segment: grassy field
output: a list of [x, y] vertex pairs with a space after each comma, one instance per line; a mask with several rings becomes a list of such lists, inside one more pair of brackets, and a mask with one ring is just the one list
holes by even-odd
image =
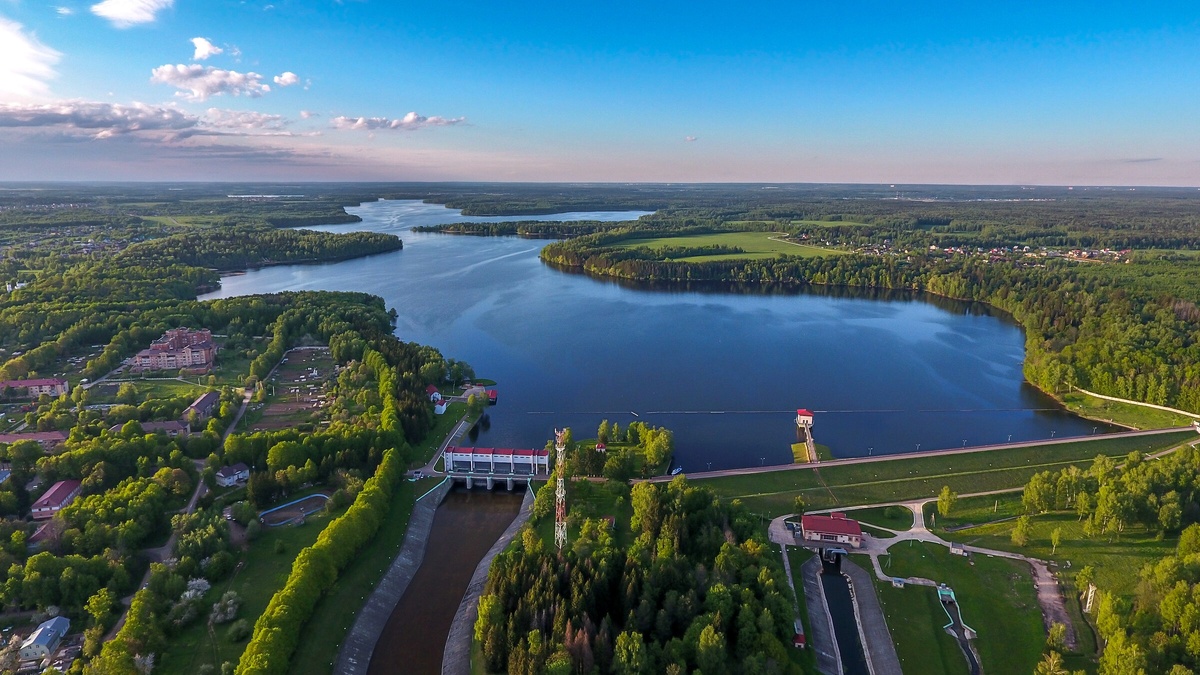
[[889, 502], [935, 496], [944, 484], [960, 494], [1024, 486], [1032, 474], [1045, 470], [1057, 470], [1074, 463], [1085, 468], [1096, 455], [1123, 456], [1132, 451], [1153, 452], [1169, 448], [1197, 436], [1193, 431], [1144, 437], [1105, 439], [997, 450], [965, 454], [894, 460], [848, 465], [825, 465], [818, 469], [801, 468], [781, 471], [706, 479], [700, 481], [723, 498], [740, 499], [753, 510], [773, 516], [791, 513], [795, 495], [802, 495], [811, 509]]
[[[251, 623], [262, 614], [274, 593], [285, 583], [295, 556], [304, 548], [311, 545], [332, 517], [322, 512], [309, 517], [304, 525], [263, 528], [262, 535], [239, 557], [239, 568], [229, 580], [213, 586], [205, 600], [209, 607], [226, 591], [235, 590], [243, 600], [238, 616]], [[247, 641], [233, 643], [224, 635], [228, 625], [218, 627], [214, 634], [208, 634], [206, 615], [203, 616], [172, 639], [162, 655], [156, 673], [165, 674], [192, 675], [204, 664], [212, 664], [220, 673], [221, 664], [226, 661], [236, 663], [244, 650]], [[283, 542], [283, 553], [274, 553], [277, 540]]]
[[767, 259], [782, 255], [809, 257], [843, 254], [843, 251], [808, 245], [788, 242], [778, 239], [784, 235], [767, 232], [727, 232], [701, 235], [690, 235], [669, 237], [628, 239], [620, 243], [621, 248], [703, 247], [708, 246], [740, 247], [744, 253], [682, 257], [677, 260], [689, 262], [736, 259]]
[[[145, 400], [155, 398], [169, 398], [182, 396], [197, 397], [209, 390], [208, 385], [197, 385], [194, 377], [190, 382], [176, 379], [133, 379], [129, 380], [137, 390], [140, 399]], [[115, 395], [116, 390], [124, 381], [112, 381], [113, 388], [107, 388], [103, 391], [110, 391]], [[206, 376], [200, 376], [200, 382], [207, 382]]]
[[462, 402], [453, 402], [448, 406], [444, 414], [434, 417], [434, 427], [428, 432], [423, 440], [414, 446], [413, 460], [410, 464], [410, 468], [417, 468], [429, 462], [447, 436], [467, 412], [467, 404]]
[[[1064, 564], [1070, 561], [1071, 569], [1063, 574], [1064, 578], [1073, 578], [1075, 572], [1087, 565], [1095, 566], [1096, 584], [1103, 589], [1127, 596], [1132, 595], [1138, 582], [1138, 573], [1145, 564], [1157, 561], [1175, 551], [1177, 541], [1175, 537], [1158, 540], [1156, 531], [1129, 528], [1117, 538], [1102, 536], [1090, 539], [1084, 535], [1082, 525], [1074, 513], [1052, 513], [1031, 517], [1032, 528], [1029, 546], [1016, 547], [1010, 540], [1015, 521], [995, 523], [949, 533], [938, 532], [947, 539], [1000, 550], [1012, 551]], [[1056, 528], [1062, 528], [1062, 541], [1052, 555], [1051, 532]]]
[[1161, 428], [1190, 425], [1194, 418], [1155, 409], [1097, 398], [1078, 392], [1073, 392], [1062, 396], [1063, 403], [1072, 412], [1091, 419], [1108, 420], [1120, 425], [1142, 429]]
[[296, 675], [327, 675], [331, 670], [344, 637], [348, 632], [367, 597], [373, 590], [398, 553], [403, 543], [415, 500], [441, 482], [433, 477], [414, 482], [403, 481], [397, 486], [387, 518], [382, 524], [372, 543], [362, 550], [341, 574], [336, 583], [318, 604], [310, 621], [306, 624], [301, 636], [300, 645], [292, 660], [290, 672]]
[[987, 496], [960, 498], [948, 516], [937, 515], [937, 504], [932, 502], [926, 505], [924, 511], [924, 519], [931, 529], [942, 532], [949, 528], [963, 528], [1015, 517], [1024, 513], [1021, 492], [1010, 493]]
[[[984, 671], [990, 675], [1029, 675], [1040, 659], [1045, 635], [1028, 565], [1005, 559], [974, 556], [970, 559], [952, 555], [942, 546], [913, 542], [894, 546], [883, 560], [885, 571], [894, 576], [915, 576], [933, 579], [954, 589], [965, 622], [979, 633], [976, 642]], [[902, 664], [906, 670], [919, 666], [913, 673], [966, 673], [966, 661], [954, 640], [941, 628], [949, 621], [936, 596], [936, 590], [915, 585], [899, 589], [886, 582], [878, 582], [878, 591]]]
[[905, 507], [891, 506], [856, 510], [849, 512], [848, 516], [861, 522], [900, 531], [906, 531], [912, 528], [913, 522], [912, 512]]

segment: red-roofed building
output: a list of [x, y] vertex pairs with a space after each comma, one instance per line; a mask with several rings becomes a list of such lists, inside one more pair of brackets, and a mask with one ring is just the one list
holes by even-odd
[[442, 396], [435, 385], [431, 384], [426, 387], [426, 393], [431, 401], [436, 402], [442, 400]]
[[54, 397], [69, 393], [69, 384], [65, 379], [57, 378], [40, 378], [36, 379], [0, 381], [0, 396], [4, 395], [37, 399], [44, 393]]
[[496, 405], [498, 400], [498, 391], [494, 389], [490, 389], [486, 391], [490, 405]]
[[435, 414], [440, 415], [445, 413], [449, 404], [449, 400], [445, 399], [441, 399], [439, 394], [439, 399], [434, 401], [434, 410]]
[[446, 448], [444, 455], [445, 465], [448, 471], [480, 473], [532, 475], [540, 474], [545, 475], [549, 473], [549, 452], [545, 450], [498, 448], [467, 448], [450, 446]]
[[797, 411], [796, 424], [803, 426], [813, 426], [813, 412], [807, 409], [798, 409]]
[[31, 508], [32, 517], [36, 519], [45, 519], [50, 518], [64, 507], [70, 503], [81, 493], [81, 483], [77, 480], [64, 480], [56, 483], [34, 503]]
[[801, 520], [801, 536], [807, 542], [823, 545], [845, 545], [855, 548], [860, 548], [862, 543], [862, 531], [858, 522], [848, 518], [842, 513], [835, 513], [828, 515], [802, 515]]
[[0, 434], [0, 443], [9, 444], [25, 440], [31, 440], [37, 442], [45, 448], [50, 448], [66, 441], [69, 438], [67, 432], [61, 431], [44, 431], [42, 432], [25, 432], [5, 434]]

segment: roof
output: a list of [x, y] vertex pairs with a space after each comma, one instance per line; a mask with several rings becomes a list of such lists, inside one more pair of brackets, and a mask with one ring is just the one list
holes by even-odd
[[862, 537], [862, 532], [859, 523], [840, 514], [836, 516], [812, 515], [805, 515], [801, 517], [802, 529], [806, 532], [812, 532]]
[[231, 466], [225, 466], [218, 470], [216, 475], [223, 478], [228, 478], [233, 477], [241, 473], [249, 473], [249, 467], [243, 463], [238, 463]]
[[812, 411], [805, 409], [797, 409], [797, 416], [805, 416], [812, 417], [813, 415]]
[[426, 389], [426, 393], [429, 394], [437, 393], [438, 389], [435, 385], [431, 384], [429, 385], [428, 385]]
[[48, 648], [53, 644], [59, 640], [68, 632], [70, 624], [69, 620], [63, 617], [55, 617], [42, 623], [38, 627], [21, 645], [23, 647], [39, 644]]
[[81, 487], [81, 483], [77, 480], [70, 479], [59, 481], [56, 483], [32, 505], [32, 509], [61, 506], [64, 500], [72, 493]]
[[[180, 433], [188, 429], [183, 423], [177, 420], [170, 420], [166, 421], [138, 422], [145, 433], [153, 433], [158, 431], [175, 432]], [[122, 424], [116, 424], [109, 428], [109, 432], [119, 433], [124, 425]]]
[[42, 443], [50, 443], [61, 442], [67, 440], [68, 434], [62, 431], [47, 431], [43, 432], [30, 432], [6, 434], [0, 434], [0, 443], [13, 443], [25, 440], [30, 440]]
[[214, 404], [219, 401], [220, 395], [217, 391], [209, 391], [197, 398], [189, 407], [189, 409], [193, 409]]
[[471, 448], [450, 446], [446, 448], [446, 453], [482, 455], [502, 455], [525, 456], [546, 456], [549, 454], [547, 450], [543, 449], [536, 450], [532, 449], [490, 448]]
[[37, 378], [39, 379], [16, 380], [12, 380], [0, 382], [0, 387], [7, 386], [14, 388], [25, 388], [33, 386], [48, 386], [67, 385], [67, 380], [59, 378]]

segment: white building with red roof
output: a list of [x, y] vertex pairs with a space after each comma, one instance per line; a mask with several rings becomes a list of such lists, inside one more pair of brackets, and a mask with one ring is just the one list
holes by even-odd
[[801, 520], [801, 536], [805, 542], [821, 546], [834, 545], [842, 545], [854, 548], [860, 548], [862, 544], [862, 531], [858, 522], [846, 517], [844, 513], [833, 513], [828, 515], [802, 515]]
[[[0, 394], [7, 392], [11, 395], [16, 395], [36, 399], [45, 394], [55, 397], [69, 393], [69, 383], [63, 378], [39, 378], [35, 379], [0, 381]], [[23, 390], [23, 394], [17, 394]]]
[[543, 450], [500, 448], [468, 448], [451, 446], [446, 448], [444, 455], [446, 471], [488, 474], [549, 475], [549, 451]]
[[75, 499], [81, 493], [81, 482], [77, 480], [63, 480], [56, 483], [31, 506], [31, 516], [36, 519], [46, 519], [51, 517]]

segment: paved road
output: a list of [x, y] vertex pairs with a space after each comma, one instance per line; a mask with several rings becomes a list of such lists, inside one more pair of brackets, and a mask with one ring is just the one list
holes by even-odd
[[[467, 419], [466, 415], [464, 415], [443, 441], [438, 450], [433, 456], [431, 460], [418, 471], [427, 476], [443, 475], [446, 472], [436, 470], [435, 466], [442, 457], [447, 447], [453, 442], [462, 436], [471, 426]], [[411, 475], [415, 473], [413, 470], [407, 473]]]
[[[1034, 447], [1122, 438], [1149, 436], [1197, 430], [1192, 426], [1136, 431], [1081, 437], [1071, 437], [1059, 439], [956, 448], [884, 455], [828, 460], [819, 463], [778, 465], [763, 467], [752, 467], [700, 472], [690, 472], [685, 475], [690, 480], [699, 480], [729, 476], [750, 475], [786, 471], [822, 469], [838, 466], [864, 464], [930, 457], [945, 457], [1007, 449]], [[646, 479], [651, 482], [669, 482], [675, 476], [665, 475]]]

